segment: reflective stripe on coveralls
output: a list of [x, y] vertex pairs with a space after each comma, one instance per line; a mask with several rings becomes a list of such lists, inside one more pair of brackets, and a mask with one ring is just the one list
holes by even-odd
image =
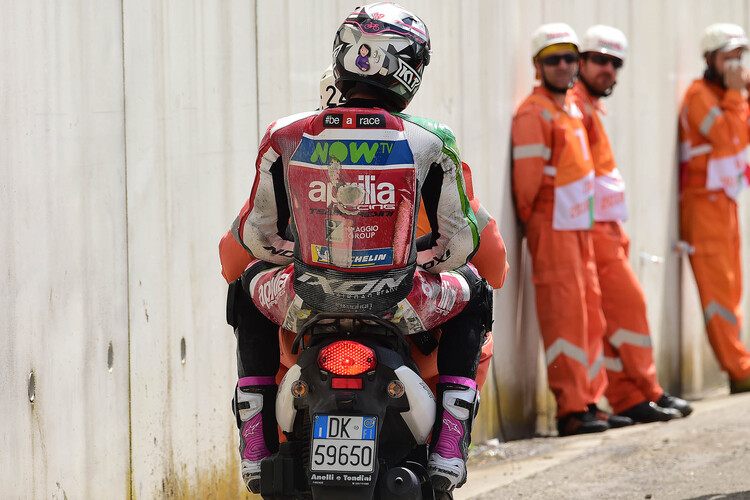
[[704, 320], [707, 324], [711, 320], [714, 315], [718, 315], [728, 322], [734, 326], [738, 326], [738, 319], [732, 312], [718, 304], [718, 303], [714, 301], [709, 304], [704, 310]]
[[701, 299], [709, 342], [721, 366], [735, 382], [750, 377], [750, 353], [740, 338], [742, 322], [741, 300], [742, 290], [741, 242], [735, 198], [741, 188], [747, 184], [747, 172], [743, 154], [748, 144], [748, 106], [741, 92], [730, 89], [726, 90], [703, 79], [694, 80], [686, 94], [680, 112], [681, 170], [680, 229], [682, 238], [695, 248], [690, 260]]
[[588, 411], [588, 404], [597, 402], [591, 397], [590, 368], [598, 363], [599, 355], [591, 356], [588, 352], [588, 340], [602, 336], [604, 328], [600, 307], [600, 295], [589, 232], [585, 230], [553, 230], [553, 220], [555, 209], [556, 183], [593, 173], [593, 167], [586, 143], [585, 131], [579, 117], [568, 114], [566, 110], [575, 109], [569, 98], [564, 110], [555, 103], [551, 94], [542, 87], [538, 87], [518, 109], [512, 125], [512, 143], [514, 153], [536, 151], [536, 156], [521, 155], [513, 157], [513, 187], [518, 215], [526, 224], [527, 241], [532, 260], [538, 320], [545, 350], [549, 386], [556, 398], [558, 418], [574, 412]]
[[606, 109], [599, 99], [593, 97], [583, 83], [579, 79], [574, 86], [572, 91], [575, 101], [583, 115], [582, 120], [586, 129], [595, 170], [594, 221], [627, 221], [627, 207], [625, 201], [625, 184], [617, 167], [609, 140], [600, 118], [599, 114], [606, 114]]

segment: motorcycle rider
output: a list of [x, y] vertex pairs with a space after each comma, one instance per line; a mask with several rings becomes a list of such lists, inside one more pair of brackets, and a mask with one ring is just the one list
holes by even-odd
[[[503, 285], [509, 269], [505, 244], [495, 220], [474, 195], [471, 169], [466, 163], [462, 163], [466, 194], [477, 219], [481, 245], [470, 261], [482, 278], [486, 279], [493, 289], [500, 289]], [[254, 257], [239, 243], [238, 224], [234, 225], [222, 238], [219, 245], [219, 251], [222, 273], [228, 284], [239, 277]], [[412, 345], [412, 357], [419, 367], [421, 375], [434, 394], [438, 380], [436, 356], [430, 336], [439, 339], [440, 329], [436, 328], [419, 339], [426, 343]], [[346, 100], [336, 87], [331, 65], [322, 74], [319, 86], [320, 90], [319, 110], [342, 105]], [[493, 342], [492, 333], [488, 330], [482, 349], [476, 378], [477, 388], [480, 392], [487, 377], [493, 352]], [[288, 367], [295, 363], [297, 356], [291, 354], [292, 339], [288, 332], [281, 331], [279, 339], [282, 345], [289, 344], [289, 349], [281, 349], [283, 357], [276, 378], [277, 382], [281, 380]], [[417, 224], [417, 237], [432, 232], [423, 204], [421, 204]], [[237, 216], [237, 222], [251, 209], [249, 197]], [[414, 335], [408, 338], [415, 340]]]
[[[446, 125], [400, 113], [418, 90], [424, 69], [430, 58], [430, 39], [423, 21], [394, 3], [381, 2], [356, 8], [338, 29], [333, 48], [333, 69], [337, 87], [346, 97], [344, 106], [282, 118], [270, 125], [260, 144], [249, 210], [235, 227], [243, 247], [259, 260], [252, 261], [239, 280], [230, 283], [227, 317], [237, 336], [239, 380], [234, 403], [240, 435], [243, 480], [253, 493], [259, 490], [260, 462], [279, 448], [274, 405], [276, 394], [275, 375], [279, 366], [278, 325], [296, 333], [313, 311], [372, 313], [391, 320], [408, 333], [417, 333], [441, 324], [442, 334], [438, 354], [438, 409], [432, 434], [428, 467], [435, 489], [449, 491], [466, 482], [466, 460], [477, 399], [475, 376], [484, 335], [491, 321], [491, 289], [468, 263], [480, 242], [476, 219], [466, 196], [459, 155], [452, 132]], [[414, 235], [420, 199], [424, 204], [432, 232], [417, 241]], [[370, 51], [365, 57], [359, 49], [365, 43]], [[367, 70], [359, 60], [368, 57]]]

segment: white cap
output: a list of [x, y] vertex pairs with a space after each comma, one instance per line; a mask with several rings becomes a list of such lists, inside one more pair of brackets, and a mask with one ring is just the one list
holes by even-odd
[[531, 40], [532, 56], [536, 57], [543, 49], [552, 45], [569, 43], [574, 45], [577, 49], [579, 46], [579, 41], [577, 36], [573, 29], [568, 25], [564, 23], [551, 23], [540, 26], [534, 33]]
[[743, 28], [736, 24], [724, 23], [717, 23], [709, 26], [705, 29], [701, 42], [702, 53], [705, 54], [719, 50], [725, 52], [741, 47], [748, 50], [748, 39]]
[[595, 52], [610, 55], [624, 61], [626, 57], [628, 45], [627, 39], [622, 31], [613, 27], [602, 25], [594, 25], [587, 30], [583, 38], [580, 49], [582, 53], [591, 52]]
[[336, 87], [331, 64], [325, 70], [320, 81], [320, 99], [319, 108], [320, 110], [340, 105], [344, 103], [345, 99], [342, 93]]

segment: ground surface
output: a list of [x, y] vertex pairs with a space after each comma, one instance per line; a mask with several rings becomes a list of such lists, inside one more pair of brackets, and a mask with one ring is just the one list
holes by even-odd
[[750, 499], [750, 394], [713, 396], [693, 403], [695, 410], [689, 417], [665, 423], [643, 424], [584, 436], [538, 438], [476, 447], [482, 451], [471, 458], [468, 484], [455, 492], [456, 500], [520, 499], [524, 500], [639, 499], [666, 500], [731, 500]]

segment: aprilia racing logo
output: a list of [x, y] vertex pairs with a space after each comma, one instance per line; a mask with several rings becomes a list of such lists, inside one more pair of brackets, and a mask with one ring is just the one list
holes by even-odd
[[[362, 190], [364, 194], [364, 199], [358, 206], [358, 210], [369, 210], [373, 209], [392, 210], [396, 209], [396, 194], [395, 187], [392, 183], [386, 182], [376, 183], [376, 175], [360, 175], [356, 178], [359, 182], [353, 184]], [[334, 204], [337, 200], [333, 193], [333, 188], [332, 184], [321, 181], [311, 181], [309, 185], [310, 190], [308, 194], [310, 201], [326, 203], [326, 205]]]

